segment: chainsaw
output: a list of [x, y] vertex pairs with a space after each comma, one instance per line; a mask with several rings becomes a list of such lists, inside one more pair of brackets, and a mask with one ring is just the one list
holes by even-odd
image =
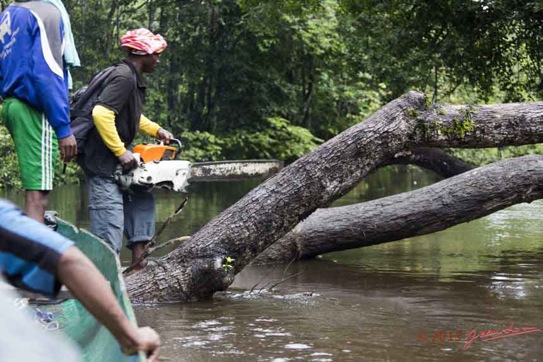
[[283, 162], [276, 160], [253, 160], [231, 161], [220, 161], [192, 163], [188, 161], [179, 159], [183, 145], [179, 139], [170, 139], [171, 143], [176, 145], [153, 144], [139, 144], [134, 147], [133, 153], [138, 163], [137, 167], [127, 172], [117, 171], [115, 175], [116, 180], [123, 189], [130, 190], [135, 186], [147, 189], [160, 188], [187, 193], [186, 188], [190, 183], [197, 182], [224, 181], [241, 180], [251, 178], [266, 178], [279, 171], [283, 166]]

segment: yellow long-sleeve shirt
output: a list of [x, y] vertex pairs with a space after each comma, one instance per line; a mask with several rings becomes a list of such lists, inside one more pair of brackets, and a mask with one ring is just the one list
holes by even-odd
[[[98, 132], [107, 147], [118, 157], [125, 153], [126, 149], [119, 135], [115, 125], [115, 113], [104, 106], [98, 105], [93, 108], [92, 116]], [[151, 121], [142, 114], [140, 120], [139, 131], [148, 135], [155, 137], [161, 127], [156, 123]]]

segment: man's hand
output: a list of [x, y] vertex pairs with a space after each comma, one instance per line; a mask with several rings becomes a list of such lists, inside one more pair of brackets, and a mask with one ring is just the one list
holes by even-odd
[[65, 163], [67, 163], [74, 159], [77, 154], [77, 145], [76, 140], [73, 134], [69, 136], [58, 140], [59, 149], [60, 153], [61, 160]]
[[[76, 246], [71, 246], [60, 256], [57, 266], [58, 278], [96, 319], [102, 323], [115, 336], [124, 354], [131, 355], [143, 350], [148, 354], [149, 362], [156, 362], [159, 354], [160, 338], [154, 330], [148, 327], [138, 328], [132, 325], [112, 291], [111, 287], [104, 277], [92, 262]], [[45, 229], [43, 236], [47, 233], [54, 234], [52, 240], [56, 240], [62, 237], [45, 226], [40, 224]]]
[[162, 128], [161, 128], [157, 131], [156, 138], [166, 143], [167, 144], [169, 144], [169, 141], [173, 138], [173, 134], [170, 132]]
[[128, 150], [126, 150], [122, 155], [118, 157], [118, 159], [122, 166], [124, 170], [130, 170], [137, 167], [137, 161], [132, 152]]
[[154, 362], [158, 361], [159, 354], [160, 338], [156, 331], [149, 327], [140, 327], [137, 331], [136, 347], [137, 351], [145, 351], [149, 362]]

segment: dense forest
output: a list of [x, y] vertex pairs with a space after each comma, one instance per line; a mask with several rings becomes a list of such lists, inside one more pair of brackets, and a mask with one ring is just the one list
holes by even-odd
[[[381, 106], [410, 90], [424, 92], [431, 103], [484, 104], [502, 102], [527, 102], [541, 99], [543, 91], [543, 0], [467, 0], [463, 1], [397, 0], [198, 0], [63, 0], [70, 15], [82, 66], [72, 70], [74, 90], [82, 86], [100, 69], [124, 57], [119, 45], [119, 37], [129, 28], [146, 27], [163, 35], [169, 44], [155, 73], [147, 76], [148, 92], [144, 113], [185, 141], [185, 157], [195, 161], [260, 158], [277, 158], [290, 162], [351, 126], [362, 121]], [[9, 136], [4, 128], [0, 128], [0, 149], [3, 161], [0, 165], [0, 186], [16, 186], [16, 161]], [[518, 149], [466, 150], [454, 151], [456, 155], [480, 164], [505, 156], [537, 152], [542, 148], [536, 145]], [[60, 182], [73, 181], [78, 169], [72, 165], [67, 173], [56, 178]], [[10, 2], [1, 0], [2, 9]]]

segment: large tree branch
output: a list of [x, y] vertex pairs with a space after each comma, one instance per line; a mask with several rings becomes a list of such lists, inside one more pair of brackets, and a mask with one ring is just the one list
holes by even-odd
[[403, 151], [398, 153], [392, 158], [383, 162], [380, 166], [383, 166], [397, 164], [412, 164], [432, 171], [445, 178], [451, 177], [472, 169], [476, 167], [450, 155], [441, 149], [424, 147], [418, 147], [411, 150]]
[[[234, 276], [262, 252], [318, 208], [326, 207], [334, 200], [344, 195], [377, 166], [403, 150], [420, 146], [443, 147], [492, 147], [543, 142], [543, 103], [535, 103], [486, 106], [473, 108], [445, 106], [440, 109], [427, 110], [424, 97], [421, 93], [411, 92], [388, 104], [362, 123], [354, 126], [320, 146], [314, 151], [285, 168], [281, 172], [253, 190], [235, 204], [216, 217], [192, 237], [190, 241], [161, 259], [157, 264], [129, 277], [126, 282], [128, 290], [135, 301], [161, 302], [200, 299], [210, 297], [215, 291], [224, 290], [232, 283]], [[225, 263], [226, 257], [235, 259], [232, 265]]]
[[507, 146], [516, 146], [539, 143], [543, 142], [543, 124], [542, 120], [543, 112], [543, 102], [533, 102], [531, 103], [519, 103], [499, 104], [480, 106], [455, 106], [447, 105], [436, 107], [419, 114], [414, 111], [410, 112], [416, 119], [416, 131], [413, 138], [413, 145], [419, 146], [445, 148], [481, 148]]
[[526, 156], [518, 158], [506, 160], [473, 170], [420, 189], [359, 204], [318, 210], [301, 223], [257, 258], [256, 263], [269, 263], [286, 262], [298, 259], [311, 258], [324, 253], [368, 246], [431, 233], [479, 218], [517, 203], [534, 201], [543, 197], [543, 156]]

